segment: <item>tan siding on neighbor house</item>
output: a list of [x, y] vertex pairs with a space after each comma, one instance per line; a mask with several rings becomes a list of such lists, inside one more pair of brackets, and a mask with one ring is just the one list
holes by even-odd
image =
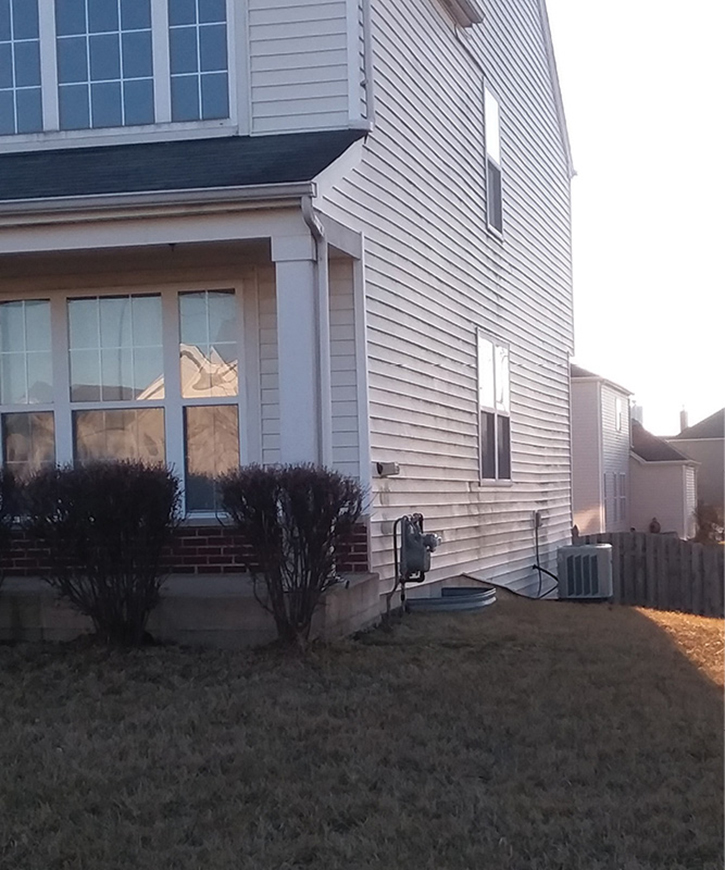
[[604, 532], [603, 473], [600, 394], [602, 386], [598, 380], [583, 380], [574, 378], [571, 384], [572, 416], [572, 490], [573, 520], [582, 535]]
[[[504, 239], [500, 241], [486, 230], [483, 131], [483, 75], [457, 40], [448, 17], [428, 0], [401, 0], [373, 6], [373, 37], [376, 128], [367, 141], [362, 164], [320, 204], [324, 211], [365, 234], [371, 444], [372, 458], [399, 461], [401, 476], [375, 481], [375, 516], [372, 528], [373, 567], [389, 578], [392, 564], [392, 521], [403, 513], [422, 509], [429, 529], [442, 533], [445, 543], [435, 555], [432, 580], [462, 569], [525, 588], [533, 585], [533, 511], [543, 510], [542, 563], [553, 570], [556, 546], [569, 541], [570, 514], [568, 355], [572, 347], [568, 178], [536, 0], [516, 4], [490, 3], [485, 24], [467, 38], [501, 103]], [[511, 345], [512, 483], [479, 484], [476, 350], [476, 327]]]

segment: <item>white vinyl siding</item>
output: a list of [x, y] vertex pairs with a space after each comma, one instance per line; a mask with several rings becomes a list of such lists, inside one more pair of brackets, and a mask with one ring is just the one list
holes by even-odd
[[[628, 472], [631, 440], [628, 407], [628, 398], [614, 389], [606, 382], [601, 382], [601, 389], [602, 471], [608, 478], [608, 489], [607, 493], [608, 503], [606, 514], [606, 531], [627, 531], [630, 527], [629, 518], [622, 508], [627, 504], [622, 499], [620, 493], [620, 476], [625, 475], [624, 490], [626, 494], [626, 476]], [[622, 412], [618, 416], [618, 404]], [[618, 430], [618, 421], [621, 425]]]
[[360, 476], [360, 448], [358, 402], [358, 385], [352, 266], [350, 260], [333, 260], [330, 264], [330, 317], [331, 351], [332, 421], [332, 445], [333, 467], [339, 471], [356, 477]]
[[269, 133], [346, 127], [349, 121], [347, 0], [329, 0], [325, 2], [284, 2], [280, 0], [249, 0], [249, 58], [251, 101], [251, 129], [253, 133]]
[[279, 369], [277, 347], [276, 293], [274, 267], [258, 268], [258, 291], [260, 366], [261, 421], [262, 435], [262, 463], [266, 465], [280, 462]]
[[599, 381], [572, 379], [571, 390], [572, 414], [572, 491], [573, 521], [581, 535], [596, 534], [605, 529], [604, 508], [602, 447], [601, 440], [600, 386]]
[[[431, 580], [446, 577], [453, 571], [470, 571], [523, 588], [533, 587], [533, 510], [542, 510], [542, 565], [553, 568], [556, 547], [570, 540], [570, 498], [568, 356], [572, 345], [568, 176], [536, 0], [516, 4], [492, 3], [487, 8], [486, 26], [469, 30], [468, 44], [486, 68], [503, 105], [501, 137], [507, 182], [505, 192], [506, 244], [486, 233], [482, 76], [451, 31], [449, 23], [429, 0], [392, 1], [374, 8], [376, 128], [367, 141], [362, 165], [324, 199], [323, 210], [365, 233], [371, 457], [400, 463], [401, 475], [377, 482], [372, 529], [373, 567], [386, 579], [392, 575], [391, 521], [418, 509], [426, 515], [426, 528], [441, 533], [445, 542], [434, 556]], [[511, 363], [512, 482], [484, 488], [478, 485], [476, 325], [517, 349]]]

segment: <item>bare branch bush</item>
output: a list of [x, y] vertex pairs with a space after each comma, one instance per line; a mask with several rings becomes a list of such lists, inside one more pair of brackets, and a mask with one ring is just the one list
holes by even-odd
[[335, 568], [335, 554], [338, 543], [350, 531], [361, 515], [363, 507], [363, 493], [358, 481], [332, 470], [309, 465], [287, 465], [265, 468], [253, 464], [226, 475], [220, 482], [223, 507], [253, 551], [255, 561], [245, 565], [252, 577], [257, 600], [275, 619], [279, 639], [284, 646], [304, 648], [309, 638], [313, 615], [325, 591], [338, 580]]
[[95, 462], [73, 467], [49, 468], [36, 473], [25, 485], [23, 523], [29, 538], [49, 551], [49, 569], [42, 577], [77, 610], [91, 618], [98, 638], [109, 645], [132, 646], [143, 643], [149, 613], [158, 604], [160, 588], [164, 579], [161, 564], [162, 552], [170, 541], [178, 525], [179, 483], [173, 473], [163, 467], [134, 462]]

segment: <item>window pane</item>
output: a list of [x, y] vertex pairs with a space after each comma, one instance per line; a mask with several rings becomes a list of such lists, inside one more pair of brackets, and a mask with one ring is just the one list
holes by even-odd
[[506, 416], [498, 416], [497, 421], [497, 442], [498, 464], [498, 479], [511, 479], [510, 434], [510, 418]]
[[[50, 332], [49, 303], [45, 301], [20, 301], [0, 304], [0, 401], [4, 404], [27, 404], [49, 402], [52, 397], [51, 339]], [[34, 348], [29, 353], [28, 347]]]
[[60, 84], [88, 81], [88, 68], [86, 42], [84, 37], [73, 37], [65, 39], [58, 40], [57, 44], [58, 52], [58, 74]]
[[48, 404], [52, 402], [52, 357], [50, 352], [29, 352], [27, 356], [27, 368], [28, 402], [32, 404]]
[[89, 27], [89, 31], [93, 33], [108, 31], [117, 31], [119, 27], [118, 16], [117, 0], [91, 0], [88, 5]]
[[191, 76], [173, 76], [171, 82], [172, 108], [172, 120], [177, 121], [199, 120], [200, 116], [199, 95], [198, 78], [195, 74]]
[[205, 75], [201, 77], [202, 95], [202, 118], [206, 120], [224, 118], [228, 117], [229, 112], [228, 105], [227, 74], [219, 74]]
[[135, 395], [133, 387], [133, 353], [131, 348], [118, 347], [110, 349], [102, 348], [101, 353], [101, 401], [125, 401], [134, 399]]
[[33, 41], [31, 42], [22, 42], [15, 45], [15, 86], [22, 87], [40, 86], [40, 64], [39, 41]]
[[108, 82], [91, 85], [93, 127], [98, 128], [118, 126], [122, 125], [121, 102], [121, 82]]
[[4, 352], [19, 351], [25, 351], [26, 347], [25, 338], [25, 308], [27, 303], [21, 301], [3, 303], [0, 307], [0, 351]]
[[13, 93], [8, 91], [0, 91], [0, 135], [15, 134], [15, 114]]
[[20, 90], [17, 94], [17, 133], [29, 133], [42, 131], [42, 115], [41, 92], [40, 88]]
[[162, 335], [162, 309], [160, 296], [132, 296], [131, 301], [131, 310], [134, 340], [135, 347], [161, 347]]
[[11, 40], [11, 35], [10, 2], [10, 0], [0, 0], [0, 41]]
[[2, 434], [3, 462], [17, 477], [24, 479], [41, 468], [55, 463], [54, 417], [52, 412], [42, 412], [38, 413], [21, 413], [3, 414], [2, 419]]
[[484, 479], [495, 479], [495, 414], [487, 412], [480, 412], [480, 425], [481, 453], [480, 457], [481, 465], [481, 477]]
[[32, 39], [39, 37], [38, 11], [37, 0], [13, 0], [12, 6], [13, 16], [13, 34], [16, 39]]
[[100, 353], [96, 348], [89, 350], [70, 350], [70, 395], [71, 401], [78, 402], [101, 401], [101, 386]]
[[12, 46], [8, 43], [4, 44], [0, 44], [0, 88], [13, 88], [13, 82]]
[[63, 86], [59, 90], [60, 127], [65, 130], [78, 129], [85, 129], [90, 127], [90, 114], [88, 98], [88, 85], [72, 85], [70, 86]]
[[79, 462], [102, 459], [123, 460], [138, 460], [152, 463], [165, 461], [164, 413], [161, 408], [79, 411], [73, 413], [75, 460]]
[[180, 354], [182, 397], [189, 398], [236, 396], [238, 392], [236, 300], [232, 291], [205, 291], [198, 293], [183, 293], [179, 298], [181, 329]]
[[226, 71], [227, 67], [226, 25], [213, 25], [199, 29], [200, 69], [204, 71]]
[[55, 8], [56, 10], [56, 30], [58, 35], [80, 34], [86, 32], [85, 4], [85, 0], [56, 0]]
[[175, 28], [170, 31], [170, 65], [172, 75], [198, 71], [197, 42], [197, 28]]
[[497, 163], [501, 163], [500, 154], [500, 132], [499, 105], [496, 99], [486, 87], [484, 93], [485, 130], [486, 150], [487, 155]]
[[496, 409], [502, 411], [508, 412], [510, 409], [510, 387], [509, 364], [509, 351], [507, 347], [496, 344], [495, 351], [495, 372], [496, 394]]
[[128, 81], [124, 83], [124, 124], [129, 125], [139, 125], [154, 123], [154, 107], [153, 84], [151, 79], [143, 80]]
[[225, 22], [226, 18], [226, 0], [199, 0], [199, 19], [200, 23], [217, 22]]
[[121, 25], [124, 30], [151, 28], [150, 0], [121, 0]]
[[90, 77], [92, 81], [102, 81], [120, 79], [120, 56], [119, 37], [115, 34], [91, 36], [89, 40], [90, 48]]
[[171, 26], [175, 25], [192, 24], [196, 23], [196, 7], [195, 0], [169, 0], [169, 22]]
[[152, 44], [150, 31], [141, 32], [125, 33], [122, 38], [124, 78], [135, 78], [152, 77]]
[[491, 160], [487, 160], [487, 216], [488, 224], [500, 232], [502, 231], [502, 203], [501, 180], [501, 174], [500, 170]]
[[186, 507], [188, 511], [219, 509], [219, 500], [215, 482], [219, 476], [237, 467], [239, 463], [238, 409], [237, 405], [185, 407], [186, 487]]
[[494, 347], [492, 342], [480, 334], [478, 337], [478, 375], [479, 407], [493, 409], [494, 405]]

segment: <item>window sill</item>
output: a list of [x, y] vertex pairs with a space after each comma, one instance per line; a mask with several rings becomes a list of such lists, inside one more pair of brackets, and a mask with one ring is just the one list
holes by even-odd
[[480, 478], [478, 481], [479, 488], [487, 488], [491, 487], [496, 488], [510, 488], [515, 482], [511, 479], [484, 479]]
[[132, 144], [189, 139], [208, 138], [237, 135], [241, 132], [236, 121], [229, 119], [186, 122], [168, 122], [132, 127], [100, 128], [93, 130], [50, 131], [31, 134], [19, 134], [0, 136], [0, 153], [28, 152]]

